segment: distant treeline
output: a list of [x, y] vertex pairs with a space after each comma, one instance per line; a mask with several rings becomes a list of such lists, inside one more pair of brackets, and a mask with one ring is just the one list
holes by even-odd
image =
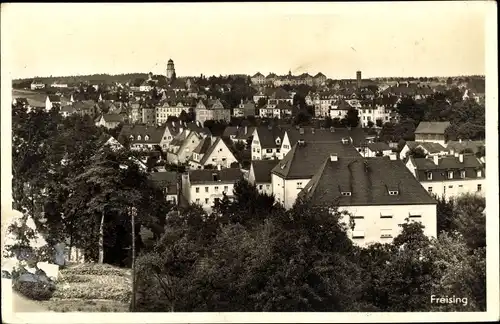
[[46, 84], [50, 84], [54, 82], [66, 83], [69, 85], [74, 85], [87, 82], [93, 84], [111, 84], [115, 82], [124, 83], [140, 78], [143, 79], [147, 79], [148, 73], [129, 73], [127, 74], [120, 74], [116, 75], [102, 74], [85, 75], [77, 76], [70, 76], [38, 77], [22, 79], [13, 80], [13, 87], [21, 87], [19, 88], [29, 87], [33, 80], [39, 81]]

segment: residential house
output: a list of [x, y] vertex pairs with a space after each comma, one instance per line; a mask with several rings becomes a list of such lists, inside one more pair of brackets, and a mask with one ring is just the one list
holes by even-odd
[[277, 202], [282, 204], [287, 209], [291, 208], [294, 204], [299, 193], [308, 183], [324, 162], [332, 153], [342, 157], [360, 157], [359, 152], [355, 149], [351, 143], [327, 142], [313, 142], [309, 143], [301, 140], [294, 145], [291, 150], [273, 169], [271, 173], [273, 192]]
[[452, 124], [449, 122], [420, 122], [415, 132], [415, 141], [420, 142], [431, 142], [438, 143], [444, 146], [446, 142], [445, 133], [446, 129]]
[[46, 86], [43, 82], [39, 81], [33, 80], [31, 84], [30, 85], [31, 90], [33, 90], [44, 89]]
[[60, 107], [61, 105], [61, 97], [56, 95], [49, 95], [46, 97], [45, 108], [47, 112], [52, 110], [52, 108], [57, 107], [55, 106]]
[[260, 99], [264, 99], [267, 100], [271, 95], [274, 91], [274, 89], [270, 88], [262, 88], [253, 96], [253, 100], [256, 105], [258, 103]]
[[202, 123], [208, 120], [223, 120], [229, 122], [231, 118], [231, 109], [228, 108], [226, 103], [218, 99], [212, 99], [208, 100], [200, 100], [197, 105], [195, 109], [196, 120]]
[[72, 105], [75, 110], [75, 112], [81, 116], [87, 115], [93, 117], [96, 113], [97, 107], [96, 102], [95, 102], [91, 100], [83, 100], [85, 101], [81, 101], [73, 102]]
[[129, 119], [131, 123], [142, 123], [142, 108], [139, 102], [131, 102], [130, 104], [129, 115]]
[[392, 109], [384, 105], [380, 104], [376, 104], [370, 101], [368, 104], [362, 106], [358, 109], [360, 121], [362, 127], [368, 127], [370, 120], [375, 128], [379, 119], [383, 126], [383, 124], [390, 121], [391, 117]]
[[485, 167], [483, 163], [474, 155], [454, 153], [456, 155], [439, 157], [438, 155], [426, 158], [416, 158], [410, 157], [406, 165], [409, 170], [427, 191], [440, 197], [444, 196], [446, 198], [459, 196], [464, 193], [471, 193], [484, 194], [486, 188]]
[[233, 116], [236, 117], [242, 117], [255, 116], [256, 111], [256, 107], [254, 102], [250, 101], [247, 100], [245, 103], [243, 99], [241, 99], [241, 102], [237, 107], [233, 108]]
[[381, 142], [375, 142], [373, 143], [368, 143], [365, 150], [360, 153], [366, 157], [367, 157], [392, 156], [393, 154], [392, 150], [387, 143]]
[[404, 146], [401, 150], [399, 154], [400, 159], [406, 161], [408, 153], [412, 150], [417, 149], [417, 148], [421, 149], [424, 154], [428, 156], [439, 155], [448, 155], [448, 150], [444, 146], [438, 143], [430, 142], [426, 142], [406, 141]]
[[96, 126], [102, 126], [108, 129], [113, 129], [117, 127], [120, 123], [124, 122], [124, 116], [121, 114], [103, 114], [101, 116], [96, 124]]
[[272, 187], [271, 170], [277, 165], [278, 161], [276, 160], [256, 160], [251, 162], [250, 170], [248, 174], [248, 180], [251, 184], [255, 185], [259, 193], [271, 195], [273, 194]]
[[[329, 108], [329, 114], [330, 118], [335, 119], [335, 118], [342, 119], [346, 117], [348, 112], [352, 107], [346, 100], [338, 100], [340, 101], [335, 101]], [[323, 110], [320, 112], [323, 113]]]
[[160, 105], [156, 107], [156, 121], [159, 126], [167, 121], [168, 117], [172, 116], [179, 117], [182, 112], [189, 113], [191, 108], [190, 102], [186, 100], [178, 100], [177, 102], [173, 101], [163, 101]]
[[66, 83], [55, 81], [57, 82], [53, 82], [50, 86], [50, 87], [55, 88], [68, 88], [68, 84]]
[[246, 145], [248, 142], [252, 137], [256, 127], [252, 126], [227, 126], [224, 131], [222, 137], [230, 140], [234, 143], [241, 143]]
[[319, 72], [313, 77], [313, 81], [314, 85], [318, 86], [324, 84], [326, 82], [327, 78], [323, 73]]
[[401, 233], [401, 225], [408, 219], [413, 222], [420, 222], [424, 227], [423, 232], [430, 237], [437, 237], [437, 203], [411, 174], [400, 160], [392, 159], [385, 157], [365, 158], [359, 157], [346, 157], [334, 154], [330, 154], [321, 164], [310, 181], [299, 194], [310, 199], [312, 205], [333, 208], [337, 207], [340, 212], [348, 212], [341, 220], [347, 225], [352, 218], [354, 222], [354, 228], [348, 228], [348, 234], [355, 244], [362, 246], [367, 246], [374, 243], [391, 243], [394, 238]]
[[226, 168], [230, 168], [232, 164], [238, 162], [230, 148], [221, 137], [204, 137], [193, 151], [193, 153], [188, 163], [191, 169], [203, 169], [210, 165], [214, 167]]
[[273, 92], [272, 92], [268, 99], [268, 106], [276, 107], [279, 103], [287, 103], [291, 105], [293, 105], [293, 99], [295, 95], [295, 93], [293, 92], [289, 92], [285, 90], [282, 88], [278, 88]]
[[12, 103], [13, 107], [14, 106], [18, 105], [26, 109], [29, 109], [30, 107], [30, 105], [28, 99], [23, 97], [19, 97], [17, 98], [13, 98]]
[[279, 158], [282, 141], [284, 136], [284, 132], [281, 128], [269, 126], [260, 126], [255, 128], [252, 136], [251, 153], [251, 159], [254, 160], [275, 159]]
[[252, 84], [264, 84], [266, 83], [266, 79], [264, 75], [259, 72], [256, 73], [256, 74], [251, 77], [251, 80]]
[[448, 141], [447, 144], [446, 149], [449, 154], [453, 155], [456, 153], [466, 153], [465, 151], [475, 154], [485, 147], [485, 141], [479, 141], [463, 140], [460, 140], [456, 141]]
[[59, 112], [59, 114], [63, 117], [68, 117], [76, 113], [77, 113], [77, 111], [75, 107], [73, 105], [69, 104], [70, 105], [66, 105], [62, 106]]
[[178, 205], [180, 192], [179, 176], [177, 172], [167, 171], [161, 172], [154, 172], [149, 175], [150, 180], [159, 188], [164, 192], [166, 200], [170, 202], [174, 205]]
[[233, 194], [234, 185], [243, 178], [243, 174], [240, 169], [232, 168], [225, 168], [227, 169], [203, 170], [191, 170], [182, 175], [182, 194], [188, 203], [200, 205], [206, 212], [211, 212], [212, 208], [216, 201], [221, 199], [225, 196], [231, 197]]
[[157, 150], [160, 148], [164, 148], [167, 142], [167, 138], [168, 134], [166, 126], [155, 126], [140, 124], [127, 124], [122, 127], [118, 139], [120, 143], [129, 142], [131, 150], [140, 151], [150, 151]]
[[167, 150], [167, 162], [174, 164], [182, 164], [186, 163], [190, 160], [194, 150], [196, 149], [205, 136], [204, 136], [198, 132], [185, 128], [169, 143]]
[[154, 125], [157, 124], [156, 121], [155, 107], [153, 105], [145, 104], [142, 107], [142, 123], [150, 125]]

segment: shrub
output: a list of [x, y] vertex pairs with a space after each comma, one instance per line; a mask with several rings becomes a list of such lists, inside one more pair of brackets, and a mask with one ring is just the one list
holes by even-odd
[[46, 300], [50, 299], [53, 295], [55, 291], [55, 285], [51, 283], [36, 282], [32, 282], [24, 281], [14, 280], [13, 285], [13, 289], [17, 292], [26, 297], [33, 300]]
[[61, 282], [74, 283], [83, 283], [91, 281], [92, 280], [88, 277], [81, 275], [77, 275], [69, 274], [71, 275], [61, 276], [60, 280]]
[[115, 267], [105, 264], [94, 264], [88, 263], [90, 264], [80, 264], [70, 268], [64, 269], [63, 275], [85, 275], [108, 276], [117, 276], [124, 277], [128, 276], [126, 269], [119, 269]]

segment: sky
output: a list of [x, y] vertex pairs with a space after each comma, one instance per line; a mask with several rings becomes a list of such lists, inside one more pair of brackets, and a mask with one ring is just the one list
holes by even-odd
[[97, 73], [117, 74], [138, 72], [164, 74], [168, 59], [174, 59], [177, 76], [212, 75], [270, 73], [286, 74], [290, 70], [295, 74], [307, 72], [313, 75], [321, 71], [330, 78], [354, 78], [356, 70], [361, 70], [364, 77], [413, 76], [444, 76], [485, 74], [485, 19], [489, 6], [483, 2], [452, 2], [339, 3], [196, 3], [158, 3], [108, 4], [91, 3], [39, 4], [28, 3], [2, 4], [2, 43], [2, 60], [7, 59], [12, 79], [40, 76], [83, 75]]

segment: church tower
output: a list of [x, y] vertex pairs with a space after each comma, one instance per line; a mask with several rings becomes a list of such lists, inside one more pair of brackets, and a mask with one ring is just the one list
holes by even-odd
[[175, 75], [175, 70], [174, 63], [172, 59], [169, 59], [167, 66], [167, 68], [166, 75], [167, 79], [171, 80], [171, 79], [175, 78], [176, 74]]

